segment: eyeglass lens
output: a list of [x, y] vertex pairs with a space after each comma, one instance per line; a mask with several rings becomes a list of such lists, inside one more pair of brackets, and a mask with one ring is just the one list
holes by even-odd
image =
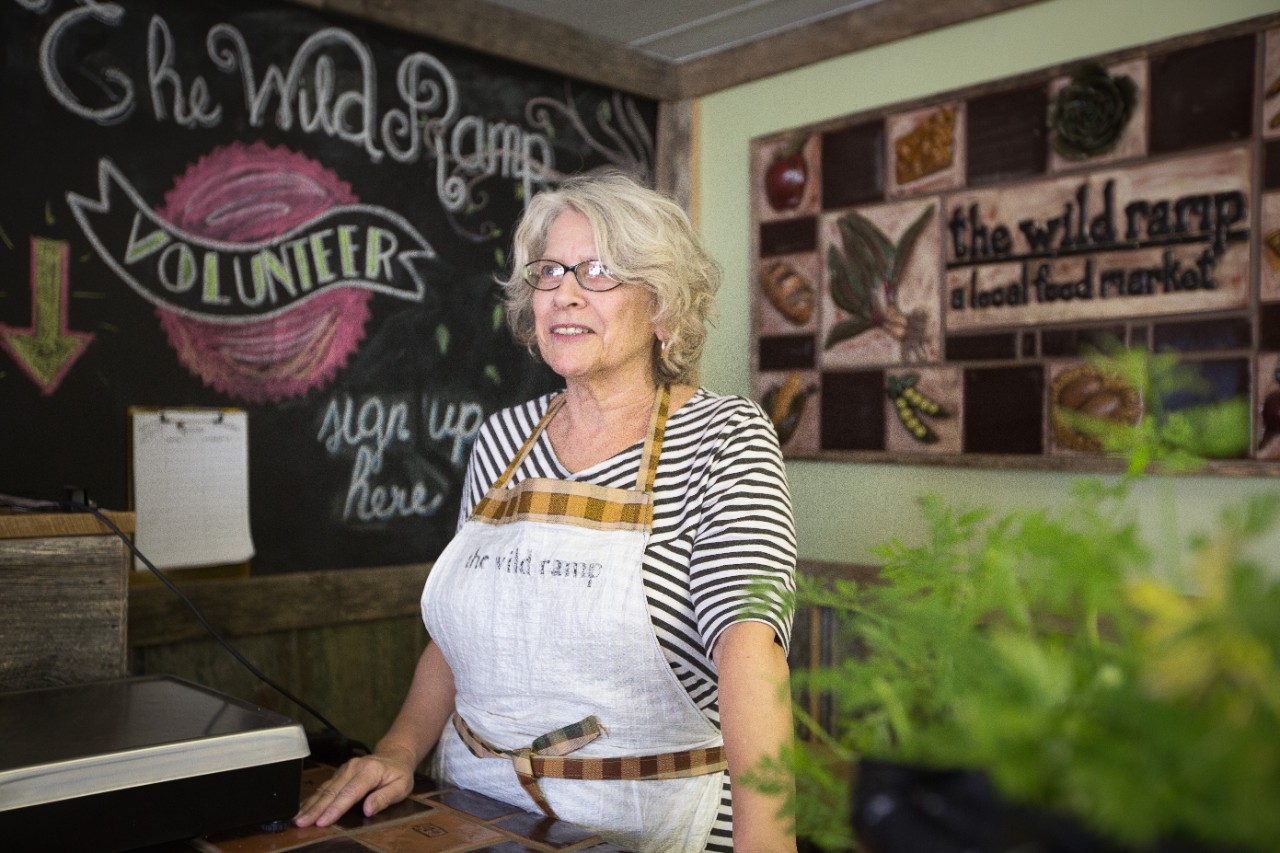
[[597, 291], [613, 289], [621, 283], [603, 262], [597, 259], [590, 259], [571, 266], [548, 260], [537, 260], [525, 265], [524, 272], [525, 280], [532, 286], [538, 289], [550, 290], [558, 287], [568, 272], [573, 272], [579, 283], [585, 289]]

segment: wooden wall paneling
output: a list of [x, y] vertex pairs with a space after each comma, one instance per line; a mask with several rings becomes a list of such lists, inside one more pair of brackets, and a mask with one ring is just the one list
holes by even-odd
[[[842, 635], [840, 617], [833, 608], [801, 602], [797, 607], [793, 620], [792, 646], [788, 661], [793, 672], [816, 671], [837, 667], [854, 652]], [[880, 567], [873, 565], [801, 559], [797, 566], [798, 573], [807, 578], [827, 584], [837, 581], [853, 581], [860, 585], [879, 583]], [[833, 729], [835, 712], [833, 696], [826, 692], [816, 692], [799, 687], [792, 696], [809, 718], [829, 734], [837, 734]], [[811, 742], [816, 739], [805, 724], [798, 724], [797, 733], [800, 738]]]
[[[428, 566], [416, 566], [302, 573], [242, 579], [201, 581], [178, 584], [215, 629], [263, 673], [324, 716], [350, 738], [372, 746], [390, 724], [405, 695], [418, 658], [427, 641], [417, 606]], [[325, 727], [319, 720], [255, 677], [213, 639], [186, 606], [166, 587], [147, 587], [130, 591], [129, 646], [132, 672], [137, 675], [166, 674], [184, 678], [290, 716], [314, 733]]]
[[[251, 635], [227, 634], [239, 651], [267, 676], [320, 713], [348, 737], [371, 747], [385, 732], [400, 707], [427, 638], [420, 619], [413, 615]], [[180, 677], [287, 715], [313, 733], [325, 728], [322, 722], [255, 677], [212, 639], [202, 639], [132, 648], [132, 671], [139, 675], [164, 674]]]

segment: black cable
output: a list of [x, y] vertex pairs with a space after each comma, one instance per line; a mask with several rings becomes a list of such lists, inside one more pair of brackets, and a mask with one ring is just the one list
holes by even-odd
[[57, 502], [22, 499], [0, 494], [0, 502], [25, 510], [38, 510], [60, 509], [66, 511], [91, 514], [115, 533], [125, 544], [136, 558], [146, 566], [148, 570], [190, 609], [212, 638], [253, 675], [310, 714], [334, 734], [340, 743], [348, 745], [352, 754], [370, 754], [369, 748], [363, 743], [347, 738], [340, 729], [315, 709], [261, 671], [215, 629], [185, 593], [178, 587], [139, 550], [131, 539], [109, 518], [94, 505], [70, 500]]

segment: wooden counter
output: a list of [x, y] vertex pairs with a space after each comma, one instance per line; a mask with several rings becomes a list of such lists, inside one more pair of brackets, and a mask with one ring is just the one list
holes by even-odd
[[[290, 826], [276, 833], [255, 827], [233, 830], [150, 849], [148, 853], [262, 853], [287, 850], [297, 853], [502, 853], [626, 853], [623, 849], [580, 827], [523, 810], [470, 791], [440, 786], [421, 776], [411, 797], [371, 818], [364, 817], [358, 804], [332, 827], [300, 829]], [[302, 772], [302, 800], [333, 774], [333, 767], [315, 766]]]
[[[90, 514], [0, 513], [0, 666], [0, 691], [72, 684], [124, 676], [127, 666], [127, 598], [130, 561], [128, 547], [107, 526]], [[110, 512], [105, 515], [127, 535], [134, 532], [133, 513]]]

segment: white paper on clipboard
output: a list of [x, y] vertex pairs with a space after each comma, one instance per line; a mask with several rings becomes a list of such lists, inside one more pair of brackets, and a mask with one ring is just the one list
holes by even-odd
[[[254, 554], [249, 522], [247, 415], [243, 410], [213, 409], [136, 410], [132, 410], [133, 486], [136, 531], [134, 539], [139, 550], [159, 569], [233, 564], [248, 561]], [[146, 570], [138, 561], [134, 569]]]

